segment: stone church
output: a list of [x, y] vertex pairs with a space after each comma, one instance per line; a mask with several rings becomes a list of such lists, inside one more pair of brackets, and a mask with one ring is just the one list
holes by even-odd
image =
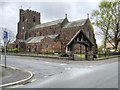
[[19, 13], [18, 32], [16, 36], [15, 48], [17, 48], [21, 51], [31, 52], [46, 53], [65, 53], [69, 52], [80, 53], [88, 53], [89, 51], [93, 53], [94, 54], [96, 54], [97, 50], [97, 46], [95, 37], [94, 32], [94, 30], [89, 18], [75, 21], [69, 21], [67, 17], [67, 14], [61, 19], [56, 20], [44, 23], [41, 23], [41, 14], [38, 12], [27, 9], [27, 10], [20, 9], [19, 12]]

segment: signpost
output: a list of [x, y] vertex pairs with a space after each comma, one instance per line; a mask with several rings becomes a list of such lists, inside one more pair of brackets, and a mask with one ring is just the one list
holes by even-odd
[[4, 44], [4, 48], [5, 60], [5, 69], [7, 64], [6, 63], [6, 47], [8, 40], [8, 32], [7, 31], [3, 31], [3, 36]]

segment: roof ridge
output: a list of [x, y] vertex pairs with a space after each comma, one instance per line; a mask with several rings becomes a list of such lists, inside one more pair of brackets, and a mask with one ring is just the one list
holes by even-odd
[[39, 28], [49, 26], [55, 25], [61, 23], [65, 20], [65, 18], [63, 19], [59, 19], [47, 22], [35, 25], [33, 28]]
[[74, 21], [73, 21], [66, 23], [66, 25], [62, 28], [67, 28], [71, 27], [82, 26], [86, 23], [87, 19], [82, 19]]
[[50, 21], [46, 22], [40, 24], [43, 24], [48, 23], [60, 20], [65, 20], [63, 19], [57, 19], [55, 20]]
[[68, 22], [68, 23], [73, 22], [81, 21], [84, 20], [88, 20], [86, 19], [78, 19], [80, 20], [76, 20]]

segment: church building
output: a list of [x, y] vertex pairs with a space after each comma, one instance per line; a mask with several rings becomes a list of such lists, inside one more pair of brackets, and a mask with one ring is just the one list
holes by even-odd
[[15, 48], [17, 48], [22, 52], [28, 52], [47, 53], [66, 53], [70, 52], [79, 53], [89, 53], [89, 51], [93, 53], [94, 54], [96, 54], [97, 50], [97, 46], [95, 36], [93, 27], [90, 21], [89, 17], [85, 19], [81, 19], [76, 21], [69, 21], [67, 17], [67, 14], [61, 19], [56, 20], [44, 23], [41, 23], [41, 14], [38, 12], [27, 9], [27, 10], [20, 9], [19, 12], [19, 16], [18, 29], [16, 37]]

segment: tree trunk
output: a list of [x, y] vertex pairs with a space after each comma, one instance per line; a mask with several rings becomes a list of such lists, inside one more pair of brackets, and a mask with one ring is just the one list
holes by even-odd
[[114, 40], [115, 48], [114, 46], [115, 51], [117, 51], [119, 42], [118, 38], [114, 38]]
[[103, 47], [104, 45], [104, 53], [106, 57], [106, 44], [108, 32], [108, 27], [104, 33], [104, 40], [103, 45], [104, 43]]

